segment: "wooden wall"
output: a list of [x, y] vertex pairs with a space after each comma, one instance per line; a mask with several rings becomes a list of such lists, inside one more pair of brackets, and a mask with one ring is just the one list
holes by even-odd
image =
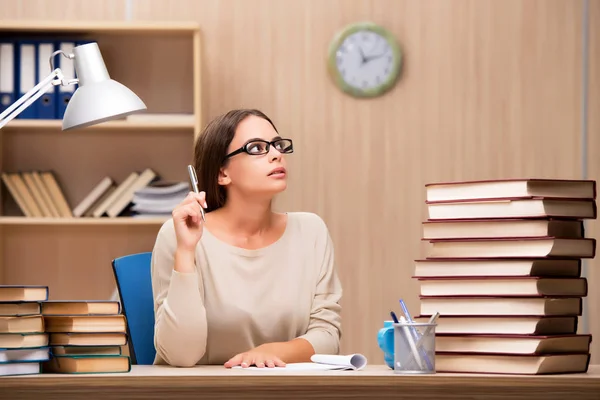
[[[588, 178], [600, 181], [600, 157], [598, 157], [600, 146], [600, 27], [600, 0], [589, 0], [589, 72], [588, 77], [589, 81], [588, 90], [588, 126], [587, 133], [588, 137], [587, 156]], [[589, 289], [590, 293], [587, 299], [587, 314], [589, 322], [589, 329], [593, 336], [592, 347], [592, 363], [600, 364], [600, 313], [596, 310], [600, 304], [600, 255], [593, 260], [587, 263], [587, 274], [590, 285]], [[595, 237], [600, 247], [600, 220], [594, 220], [587, 225], [590, 236]]]
[[[414, 259], [425, 255], [421, 240], [421, 222], [425, 218], [424, 183], [435, 181], [517, 177], [580, 178], [582, 174], [581, 112], [582, 108], [582, 0], [303, 0], [141, 0], [92, 2], [71, 0], [53, 2], [0, 0], [3, 18], [37, 18], [70, 19], [199, 21], [203, 32], [204, 120], [236, 107], [258, 107], [273, 118], [282, 135], [294, 138], [297, 150], [291, 158], [291, 187], [277, 202], [281, 209], [315, 211], [326, 220], [335, 243], [337, 264], [345, 290], [343, 352], [363, 352], [374, 364], [383, 360], [376, 344], [376, 333], [391, 309], [398, 309], [398, 298], [405, 298], [413, 314], [418, 313], [417, 283], [411, 279]], [[325, 60], [328, 45], [334, 34], [348, 23], [368, 19], [386, 26], [396, 35], [405, 52], [404, 75], [396, 88], [384, 97], [370, 100], [354, 100], [335, 88], [327, 75]], [[600, 128], [597, 114], [600, 92], [598, 72], [594, 71], [590, 88], [590, 149], [599, 144], [593, 134]], [[599, 300], [600, 273], [590, 272], [590, 302]], [[598, 36], [599, 2], [592, 0], [592, 35]], [[599, 68], [599, 41], [594, 38], [591, 71]], [[600, 165], [590, 150], [590, 176], [600, 176]], [[592, 319], [593, 333], [600, 336], [600, 320]]]

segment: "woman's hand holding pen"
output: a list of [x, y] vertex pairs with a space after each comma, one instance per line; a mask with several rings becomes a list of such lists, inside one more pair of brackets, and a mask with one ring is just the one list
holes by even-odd
[[191, 191], [182, 202], [173, 210], [172, 215], [177, 241], [177, 252], [189, 255], [194, 253], [197, 244], [202, 237], [203, 229], [202, 207], [206, 208], [205, 192], [196, 193]]

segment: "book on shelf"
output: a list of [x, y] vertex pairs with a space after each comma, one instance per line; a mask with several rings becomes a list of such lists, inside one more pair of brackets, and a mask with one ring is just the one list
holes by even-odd
[[66, 199], [63, 191], [57, 180], [53, 171], [23, 171], [19, 172], [4, 172], [1, 174], [3, 182], [25, 217], [60, 217], [67, 218], [73, 216], [72, 212]]
[[539, 374], [585, 372], [589, 365], [591, 335], [577, 334], [578, 319], [582, 314], [583, 298], [588, 295], [587, 279], [581, 276], [582, 259], [595, 257], [596, 240], [586, 236], [583, 220], [596, 218], [596, 182], [587, 180], [541, 179], [501, 179], [494, 180], [427, 184], [425, 205], [429, 216], [422, 223], [423, 231], [422, 240], [428, 242], [427, 255], [415, 261], [413, 279], [418, 281], [420, 309], [416, 321], [423, 322], [439, 311], [436, 329], [436, 370], [440, 372]]
[[2, 172], [2, 180], [10, 194], [25, 217], [49, 218], [82, 217], [92, 218], [111, 217], [154, 217], [161, 218], [168, 217], [172, 211], [185, 197], [189, 191], [189, 183], [161, 180], [158, 174], [149, 167], [140, 172], [132, 171], [122, 182], [116, 182], [111, 176], [104, 176], [97, 182], [93, 184], [85, 196], [71, 209], [63, 191], [52, 171], [36, 171]]
[[112, 193], [111, 189], [115, 190], [114, 189], [116, 185], [112, 178], [109, 176], [104, 176], [92, 189], [77, 205], [73, 210], [73, 215], [76, 217], [81, 217], [85, 215], [90, 209], [96, 205], [99, 200], [103, 198], [106, 193]]
[[124, 188], [120, 196], [111, 203], [106, 210], [106, 214], [110, 217], [116, 217], [120, 214], [131, 204], [134, 197], [134, 192], [147, 186], [159, 176], [151, 169], [149, 167], [139, 174], [139, 175], [131, 184]]
[[133, 171], [120, 183], [116, 185], [116, 186], [109, 195], [105, 197], [103, 201], [92, 211], [92, 216], [97, 218], [101, 217], [106, 214], [107, 211], [111, 204], [113, 203], [123, 194], [127, 187], [132, 185], [139, 177], [139, 172]]
[[190, 190], [189, 182], [161, 181], [156, 181], [151, 184], [141, 189], [135, 191], [132, 201], [132, 205], [131, 209], [134, 217], [152, 217], [161, 216], [165, 217], [170, 216], [174, 208], [184, 200]]

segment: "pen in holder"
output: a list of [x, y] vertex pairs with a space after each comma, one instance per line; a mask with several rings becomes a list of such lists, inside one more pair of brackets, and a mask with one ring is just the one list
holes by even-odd
[[393, 324], [394, 328], [394, 372], [400, 374], [426, 374], [435, 373], [435, 331], [436, 323], [422, 323], [410, 322], [401, 316], [399, 322]]

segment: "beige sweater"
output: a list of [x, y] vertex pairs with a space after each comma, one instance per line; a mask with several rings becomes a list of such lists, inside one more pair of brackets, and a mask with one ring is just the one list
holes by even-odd
[[309, 341], [317, 354], [338, 354], [341, 334], [341, 308], [339, 303], [342, 290], [334, 265], [334, 251], [327, 227], [321, 218], [311, 213], [288, 213], [287, 227], [281, 238], [269, 246], [255, 250], [248, 250], [230, 245], [216, 238], [206, 228], [196, 248], [196, 273], [180, 273], [173, 270], [176, 238], [172, 219], [164, 223], [158, 234], [152, 256], [152, 279], [155, 313], [155, 345], [157, 352], [155, 364], [169, 364], [177, 366], [191, 366], [197, 364], [222, 364], [234, 356], [264, 343], [287, 341], [300, 337]]

